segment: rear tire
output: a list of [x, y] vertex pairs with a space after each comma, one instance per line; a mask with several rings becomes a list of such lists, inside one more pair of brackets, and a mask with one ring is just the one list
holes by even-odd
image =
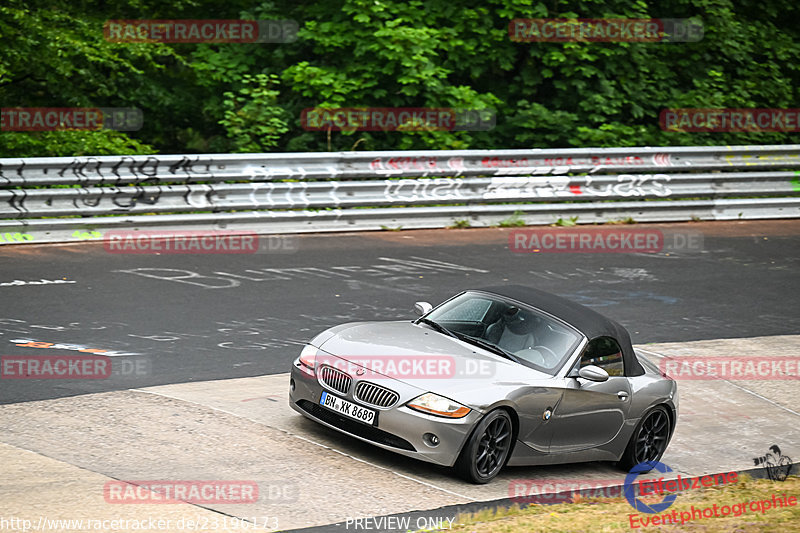
[[464, 446], [454, 467], [459, 476], [472, 483], [481, 484], [487, 483], [496, 477], [505, 464], [509, 456], [513, 441], [513, 424], [510, 416], [504, 409], [497, 409], [486, 415], [476, 426], [467, 442]]
[[[641, 463], [653, 463], [653, 467], [660, 460], [669, 442], [671, 425], [667, 411], [663, 406], [658, 406], [646, 414], [637, 425], [622, 457], [618, 463], [619, 467], [626, 471], [630, 471], [635, 466]], [[640, 473], [650, 472], [651, 468], [647, 470], [641, 470]]]

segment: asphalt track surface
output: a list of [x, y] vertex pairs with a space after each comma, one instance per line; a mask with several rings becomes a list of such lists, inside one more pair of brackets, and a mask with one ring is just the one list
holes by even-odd
[[[294, 253], [155, 255], [109, 253], [100, 243], [0, 246], [0, 355], [76, 354], [70, 350], [18, 345], [33, 341], [112, 351], [115, 376], [101, 380], [3, 380], [0, 384], [0, 405], [159, 385], [285, 373], [304, 342], [327, 327], [348, 321], [411, 319], [413, 302], [423, 300], [437, 303], [462, 290], [504, 283], [526, 284], [553, 292], [592, 307], [628, 326], [635, 344], [794, 334], [800, 331], [798, 296], [800, 292], [800, 220], [635, 226], [703, 233], [702, 251], [620, 254], [561, 253], [515, 254], [508, 249], [509, 228], [302, 235]], [[46, 280], [63, 283], [30, 284]]]
[[[287, 372], [302, 343], [326, 327], [347, 321], [410, 319], [414, 300], [437, 302], [465, 288], [508, 283], [530, 284], [572, 298], [623, 322], [648, 358], [762, 355], [800, 358], [797, 267], [800, 221], [635, 226], [703, 233], [703, 250], [652, 254], [514, 254], [508, 250], [509, 229], [426, 231], [301, 236], [296, 253], [245, 255], [132, 255], [108, 253], [101, 244], [0, 247], [0, 355], [73, 355], [76, 349], [106, 350], [120, 375], [100, 380], [0, 380], [0, 465], [0, 517], [51, 518], [147, 518], [212, 521], [223, 518], [270, 517], [281, 530], [303, 528], [321, 532], [354, 530], [351, 518], [378, 517], [370, 531], [404, 531], [379, 519], [388, 515], [416, 519], [452, 519], [458, 512], [507, 505], [520, 483], [592, 482], [618, 487], [624, 475], [608, 463], [506, 468], [490, 485], [469, 485], [454, 477], [451, 471], [382, 450], [311, 422], [287, 408]], [[753, 459], [777, 442], [788, 457], [798, 458], [797, 381], [688, 380], [680, 383], [680, 421], [663, 461], [684, 476], [753, 469]], [[183, 479], [254, 480], [264, 494], [253, 504], [114, 505], [103, 499], [106, 483], [126, 479]]]

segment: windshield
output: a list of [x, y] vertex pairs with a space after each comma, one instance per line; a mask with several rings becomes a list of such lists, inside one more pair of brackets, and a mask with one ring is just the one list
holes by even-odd
[[535, 308], [510, 301], [498, 296], [478, 292], [468, 291], [447, 301], [429, 313], [426, 318], [436, 322], [460, 336], [469, 336], [492, 344], [511, 354], [522, 364], [543, 372], [554, 375], [578, 345], [582, 336], [576, 331]]

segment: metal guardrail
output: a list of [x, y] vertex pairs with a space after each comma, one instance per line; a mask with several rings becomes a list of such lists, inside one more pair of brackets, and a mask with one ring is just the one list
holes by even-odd
[[560, 218], [578, 217], [578, 223], [593, 223], [629, 217], [639, 221], [673, 221], [695, 219], [787, 218], [800, 216], [800, 145], [768, 146], [616, 148], [540, 150], [509, 150], [188, 155], [0, 159], [0, 243], [69, 241], [100, 237], [109, 229], [239, 230], [266, 233], [443, 227], [462, 219], [475, 226], [496, 224], [515, 214], [527, 224], [549, 224]]

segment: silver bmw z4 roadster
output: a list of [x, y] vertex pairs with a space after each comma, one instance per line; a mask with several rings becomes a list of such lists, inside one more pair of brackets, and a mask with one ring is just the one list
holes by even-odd
[[523, 286], [500, 286], [462, 292], [434, 308], [428, 302], [416, 302], [417, 320], [347, 323], [328, 329], [312, 339], [291, 366], [290, 407], [321, 424], [393, 452], [452, 468], [470, 483], [488, 483], [507, 465], [539, 465], [592, 461], [613, 461], [626, 471], [639, 463], [659, 461], [671, 438], [677, 418], [678, 398], [676, 382], [662, 374], [656, 365], [634, 351], [629, 334], [622, 326], [590, 309], [550, 293]]

